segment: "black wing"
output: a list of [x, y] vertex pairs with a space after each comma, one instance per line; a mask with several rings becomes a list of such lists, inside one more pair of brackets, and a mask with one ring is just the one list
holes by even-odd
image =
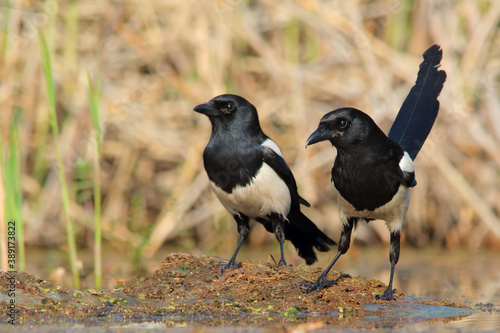
[[424, 143], [433, 125], [438, 113], [439, 107], [439, 102], [437, 99], [443, 87], [446, 78], [446, 74], [443, 70], [438, 70], [442, 56], [442, 51], [438, 45], [433, 45], [423, 55], [424, 61], [421, 63], [416, 82], [403, 104], [389, 132], [388, 137], [402, 146], [404, 150], [408, 152], [413, 161], [414, 160]]
[[264, 163], [268, 164], [280, 177], [286, 184], [288, 186], [292, 200], [292, 203], [299, 203], [306, 206], [306, 207], [310, 207], [310, 204], [298, 194], [296, 182], [292, 173], [284, 159], [273, 150], [269, 147], [263, 146], [263, 157]]

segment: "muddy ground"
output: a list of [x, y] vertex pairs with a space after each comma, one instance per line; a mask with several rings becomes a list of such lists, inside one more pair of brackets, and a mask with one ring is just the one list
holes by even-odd
[[469, 314], [473, 311], [462, 304], [439, 301], [417, 300], [408, 298], [398, 289], [395, 295], [397, 301], [378, 301], [375, 296], [384, 292], [386, 285], [379, 281], [342, 276], [337, 272], [331, 272], [328, 278], [337, 280], [338, 284], [318, 292], [305, 293], [306, 286], [317, 278], [321, 272], [321, 268], [310, 268], [306, 266], [290, 267], [277, 267], [267, 264], [242, 261], [243, 268], [221, 272], [221, 267], [224, 262], [218, 258], [207, 256], [198, 257], [185, 254], [171, 254], [165, 258], [158, 270], [151, 275], [133, 278], [120, 284], [113, 290], [99, 291], [95, 290], [77, 291], [58, 286], [27, 273], [20, 272], [15, 275], [15, 297], [8, 296], [12, 280], [7, 272], [0, 272], [0, 322], [6, 324], [9, 319], [9, 301], [15, 299], [16, 325], [64, 325], [104, 326], [148, 322], [160, 322], [167, 327], [188, 326], [249, 326], [257, 327], [274, 325], [301, 324], [314, 328], [332, 324], [354, 324], [362, 319], [366, 328], [379, 328], [381, 320], [374, 320], [366, 327], [366, 318], [394, 318], [391, 328], [407, 324], [416, 320], [414, 315], [420, 307], [425, 307], [425, 313], [435, 310], [452, 314], [456, 312], [456, 316], [425, 316], [420, 319], [447, 320], [443, 317], [459, 317]]

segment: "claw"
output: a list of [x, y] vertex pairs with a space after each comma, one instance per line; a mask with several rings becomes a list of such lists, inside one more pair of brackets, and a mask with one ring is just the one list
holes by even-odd
[[395, 300], [394, 295], [394, 291], [395, 293], [396, 289], [391, 289], [389, 286], [385, 291], [383, 295], [376, 295], [375, 299], [376, 298], [378, 300], [383, 300], [387, 301], [391, 300]]
[[282, 259], [278, 262], [277, 266], [279, 267], [280, 266], [285, 266], [286, 268], [287, 264], [286, 261], [283, 259]]
[[233, 269], [242, 268], [242, 265], [240, 263], [236, 263], [235, 261], [230, 260], [227, 264], [223, 266], [221, 270], [221, 274], [223, 274], [225, 270], [229, 269]]
[[306, 293], [309, 293], [313, 291], [319, 291], [327, 287], [330, 287], [337, 284], [337, 282], [335, 281], [329, 281], [325, 279], [327, 278], [320, 277], [316, 282], [310, 285], [309, 286], [306, 290]]

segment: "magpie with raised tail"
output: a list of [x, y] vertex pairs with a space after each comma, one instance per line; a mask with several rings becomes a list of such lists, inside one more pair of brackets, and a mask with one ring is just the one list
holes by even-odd
[[390, 233], [390, 256], [391, 270], [389, 283], [383, 295], [376, 297], [383, 300], [394, 300], [393, 284], [394, 270], [400, 254], [400, 235], [410, 199], [409, 188], [416, 185], [413, 162], [425, 141], [436, 119], [439, 108], [438, 98], [446, 79], [446, 73], [438, 69], [442, 58], [442, 49], [434, 44], [423, 55], [424, 60], [420, 66], [416, 82], [403, 104], [387, 136], [366, 113], [354, 108], [341, 108], [330, 112], [323, 116], [317, 129], [311, 134], [306, 143], [306, 147], [319, 142], [328, 140], [336, 147], [337, 153], [331, 173], [334, 186], [339, 194], [339, 211], [341, 226], [341, 233], [337, 255], [315, 283], [309, 286], [306, 292], [323, 289], [336, 283], [327, 279], [327, 274], [341, 255], [346, 253], [350, 245], [351, 232], [360, 221], [384, 220]]
[[282, 152], [275, 142], [265, 135], [261, 128], [256, 108], [244, 98], [236, 95], [226, 94], [215, 97], [207, 103], [196, 106], [193, 110], [209, 117], [212, 127], [211, 137], [203, 153], [204, 166], [209, 178], [211, 187], [221, 203], [237, 222], [239, 238], [235, 252], [222, 270], [241, 267], [236, 261], [237, 253], [250, 231], [250, 220], [261, 222], [268, 232], [274, 233], [280, 244], [281, 256], [278, 266], [286, 264], [283, 245], [285, 239], [290, 240], [309, 266], [318, 260], [314, 249], [321, 251], [328, 251], [331, 245], [337, 244], [318, 229], [316, 225], [301, 212], [300, 204], [310, 207], [309, 203], [298, 194], [296, 182], [292, 173], [285, 161]]

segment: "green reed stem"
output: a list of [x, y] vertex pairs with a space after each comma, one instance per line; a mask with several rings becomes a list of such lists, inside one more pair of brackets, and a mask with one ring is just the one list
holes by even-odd
[[95, 285], [96, 289], [101, 289], [102, 285], [102, 243], [101, 220], [101, 188], [100, 177], [101, 171], [100, 164], [101, 142], [101, 130], [99, 120], [100, 87], [100, 83], [98, 79], [94, 84], [92, 81], [89, 72], [88, 74], [88, 91], [89, 107], [92, 121], [96, 134], [96, 146], [94, 158], [94, 211], [95, 215], [94, 226], [94, 265]]
[[[2, 173], [5, 192], [5, 222], [8, 223], [14, 221], [16, 243], [17, 247], [16, 264], [16, 269], [25, 270], [25, 255], [24, 232], [22, 217], [22, 179], [21, 172], [22, 168], [21, 163], [21, 146], [19, 130], [19, 126], [21, 114], [21, 110], [15, 110], [13, 116], [10, 126], [9, 133], [9, 146], [8, 153], [3, 151], [3, 142], [0, 141], [2, 149], [0, 152], [1, 156], [0, 161], [2, 165]], [[1, 240], [6, 242], [7, 238]]]
[[60, 183], [62, 200], [66, 221], [66, 230], [70, 262], [74, 288], [79, 289], [80, 285], [79, 270], [77, 264], [77, 252], [74, 227], [70, 213], [70, 203], [68, 189], [66, 181], [60, 144], [59, 130], [56, 113], [56, 97], [55, 86], [53, 81], [50, 54], [47, 44], [42, 32], [39, 30], [39, 41], [41, 50], [43, 70], [46, 82], [47, 93], [49, 104], [50, 124], [52, 129], [56, 154], [57, 165]]

